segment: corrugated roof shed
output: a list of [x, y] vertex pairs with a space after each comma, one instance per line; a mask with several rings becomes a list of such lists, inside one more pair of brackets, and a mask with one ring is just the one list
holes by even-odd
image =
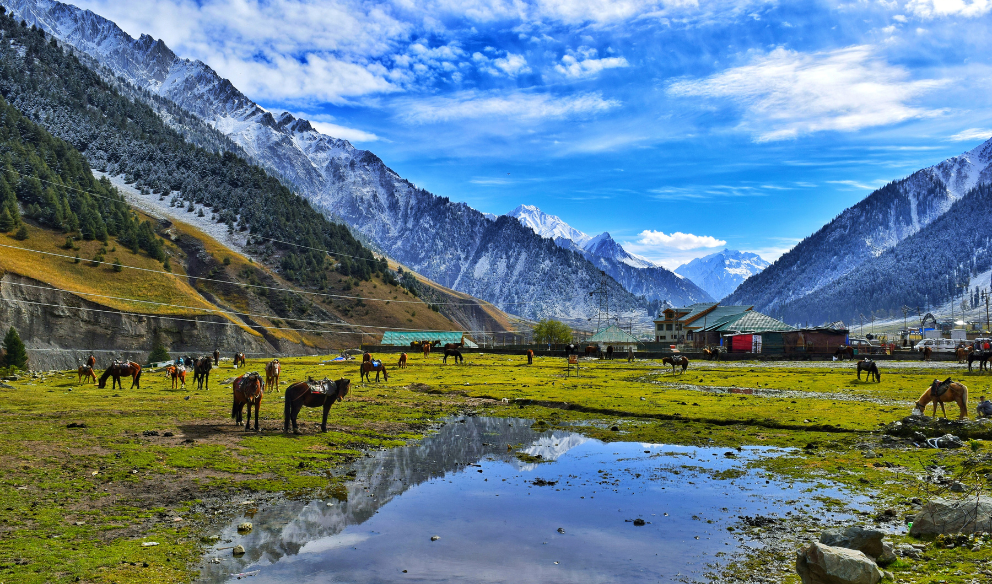
[[588, 342], [609, 345], [625, 345], [636, 344], [639, 342], [637, 338], [617, 327], [619, 326], [613, 325], [596, 333], [589, 340]]
[[386, 331], [383, 335], [380, 345], [399, 346], [410, 346], [410, 342], [431, 341], [439, 340], [442, 344], [449, 343], [456, 343], [463, 342], [464, 332], [457, 331], [449, 332], [423, 331]]
[[728, 316], [706, 327], [705, 331], [744, 333], [781, 332], [798, 330], [793, 327], [777, 319], [752, 310], [749, 310], [740, 314]]
[[745, 306], [729, 305], [727, 306], [718, 306], [712, 311], [702, 317], [697, 319], [693, 324], [695, 326], [701, 326], [705, 323], [708, 328], [711, 323], [717, 322], [730, 317], [740, 315], [751, 310], [754, 306]]

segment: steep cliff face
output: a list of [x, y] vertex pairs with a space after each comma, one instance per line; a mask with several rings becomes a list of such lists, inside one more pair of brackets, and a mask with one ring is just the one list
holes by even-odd
[[[553, 317], [583, 321], [596, 311], [587, 294], [599, 282], [598, 270], [580, 255], [551, 250], [537, 234], [514, 221], [510, 224], [490, 221], [482, 213], [415, 187], [389, 168], [373, 153], [356, 148], [347, 141], [320, 134], [308, 122], [288, 114], [265, 111], [204, 63], [178, 57], [160, 41], [144, 35], [135, 40], [110, 21], [88, 11], [50, 0], [13, 0], [8, 4], [12, 11], [98, 61], [114, 74], [139, 88], [178, 104], [230, 138], [252, 159], [290, 183], [317, 208], [344, 221], [394, 259], [442, 285], [483, 298], [506, 311], [530, 318]], [[616, 310], [630, 311], [645, 306], [645, 301], [615, 285]]]
[[[144, 363], [157, 339], [174, 354], [207, 354], [218, 348], [224, 354], [240, 351], [256, 355], [270, 354], [273, 350], [260, 335], [256, 335], [218, 316], [165, 317], [120, 312], [63, 291], [53, 290], [41, 281], [7, 272], [0, 279], [0, 324], [16, 328], [27, 346], [30, 369], [72, 369], [92, 352], [97, 358], [98, 367], [102, 368], [114, 357], [131, 359]], [[286, 343], [283, 349], [287, 354], [305, 354], [312, 352], [303, 347]]]

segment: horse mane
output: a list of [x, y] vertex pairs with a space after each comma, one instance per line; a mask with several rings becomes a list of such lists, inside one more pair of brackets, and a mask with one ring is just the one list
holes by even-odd
[[100, 378], [99, 381], [101, 385], [105, 385], [106, 380], [108, 379], [111, 374], [111, 370], [116, 365], [112, 365], [106, 369]]

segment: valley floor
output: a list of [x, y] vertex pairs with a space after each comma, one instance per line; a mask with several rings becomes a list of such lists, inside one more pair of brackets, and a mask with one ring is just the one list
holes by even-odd
[[[538, 428], [565, 426], [600, 440], [727, 447], [762, 445], [785, 447], [778, 456], [754, 462], [768, 474], [838, 486], [869, 499], [875, 510], [859, 512], [860, 522], [875, 525], [883, 510], [894, 509], [896, 518], [884, 524], [896, 542], [909, 541], [900, 527], [913, 513], [912, 498], [926, 499], [948, 486], [928, 479], [938, 473], [957, 478], [969, 489], [987, 493], [992, 450], [979, 439], [958, 450], [919, 449], [881, 436], [880, 425], [902, 419], [932, 379], [952, 376], [969, 386], [973, 406], [980, 393], [991, 393], [992, 378], [950, 363], [883, 365], [881, 384], [856, 381], [852, 363], [692, 363], [686, 375], [676, 375], [656, 362], [582, 361], [578, 376], [566, 377], [563, 358], [539, 357], [528, 367], [523, 356], [467, 354], [465, 365], [441, 364], [441, 357], [411, 354], [409, 368], [395, 369], [395, 356], [385, 356], [390, 381], [359, 383], [356, 362], [329, 363], [317, 358], [284, 359], [282, 381], [291, 383], [309, 376], [353, 379], [351, 395], [331, 409], [327, 434], [320, 433], [319, 410], [305, 410], [302, 436], [282, 434], [283, 386], [263, 399], [260, 433], [246, 433], [230, 422], [231, 378], [239, 374], [228, 362], [212, 372], [210, 390], [173, 389], [161, 373], [149, 369], [142, 376], [142, 389], [109, 390], [78, 382], [75, 372], [37, 373], [0, 386], [0, 423], [4, 436], [0, 448], [0, 582], [193, 582], [210, 529], [244, 512], [238, 503], [246, 498], [334, 496], [349, 478], [341, 470], [369, 450], [398, 446], [429, 433], [445, 417], [464, 412], [534, 419]], [[751, 551], [724, 564], [720, 581], [796, 583], [794, 550], [832, 524], [828, 517], [810, 518], [799, 513], [778, 528], [741, 526], [738, 532]], [[921, 559], [901, 559], [889, 568], [899, 582], [988, 582], [992, 552], [987, 546], [949, 548], [929, 544]], [[247, 370], [263, 370], [264, 361], [248, 361]], [[851, 502], [834, 501], [839, 510]]]

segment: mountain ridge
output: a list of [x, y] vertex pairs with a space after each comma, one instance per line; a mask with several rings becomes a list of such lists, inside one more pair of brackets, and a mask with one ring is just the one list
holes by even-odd
[[733, 292], [739, 285], [750, 277], [760, 272], [770, 264], [757, 254], [735, 250], [724, 249], [724, 250], [699, 258], [694, 259], [676, 268], [673, 272], [691, 280], [715, 298], [720, 299], [724, 298]]

